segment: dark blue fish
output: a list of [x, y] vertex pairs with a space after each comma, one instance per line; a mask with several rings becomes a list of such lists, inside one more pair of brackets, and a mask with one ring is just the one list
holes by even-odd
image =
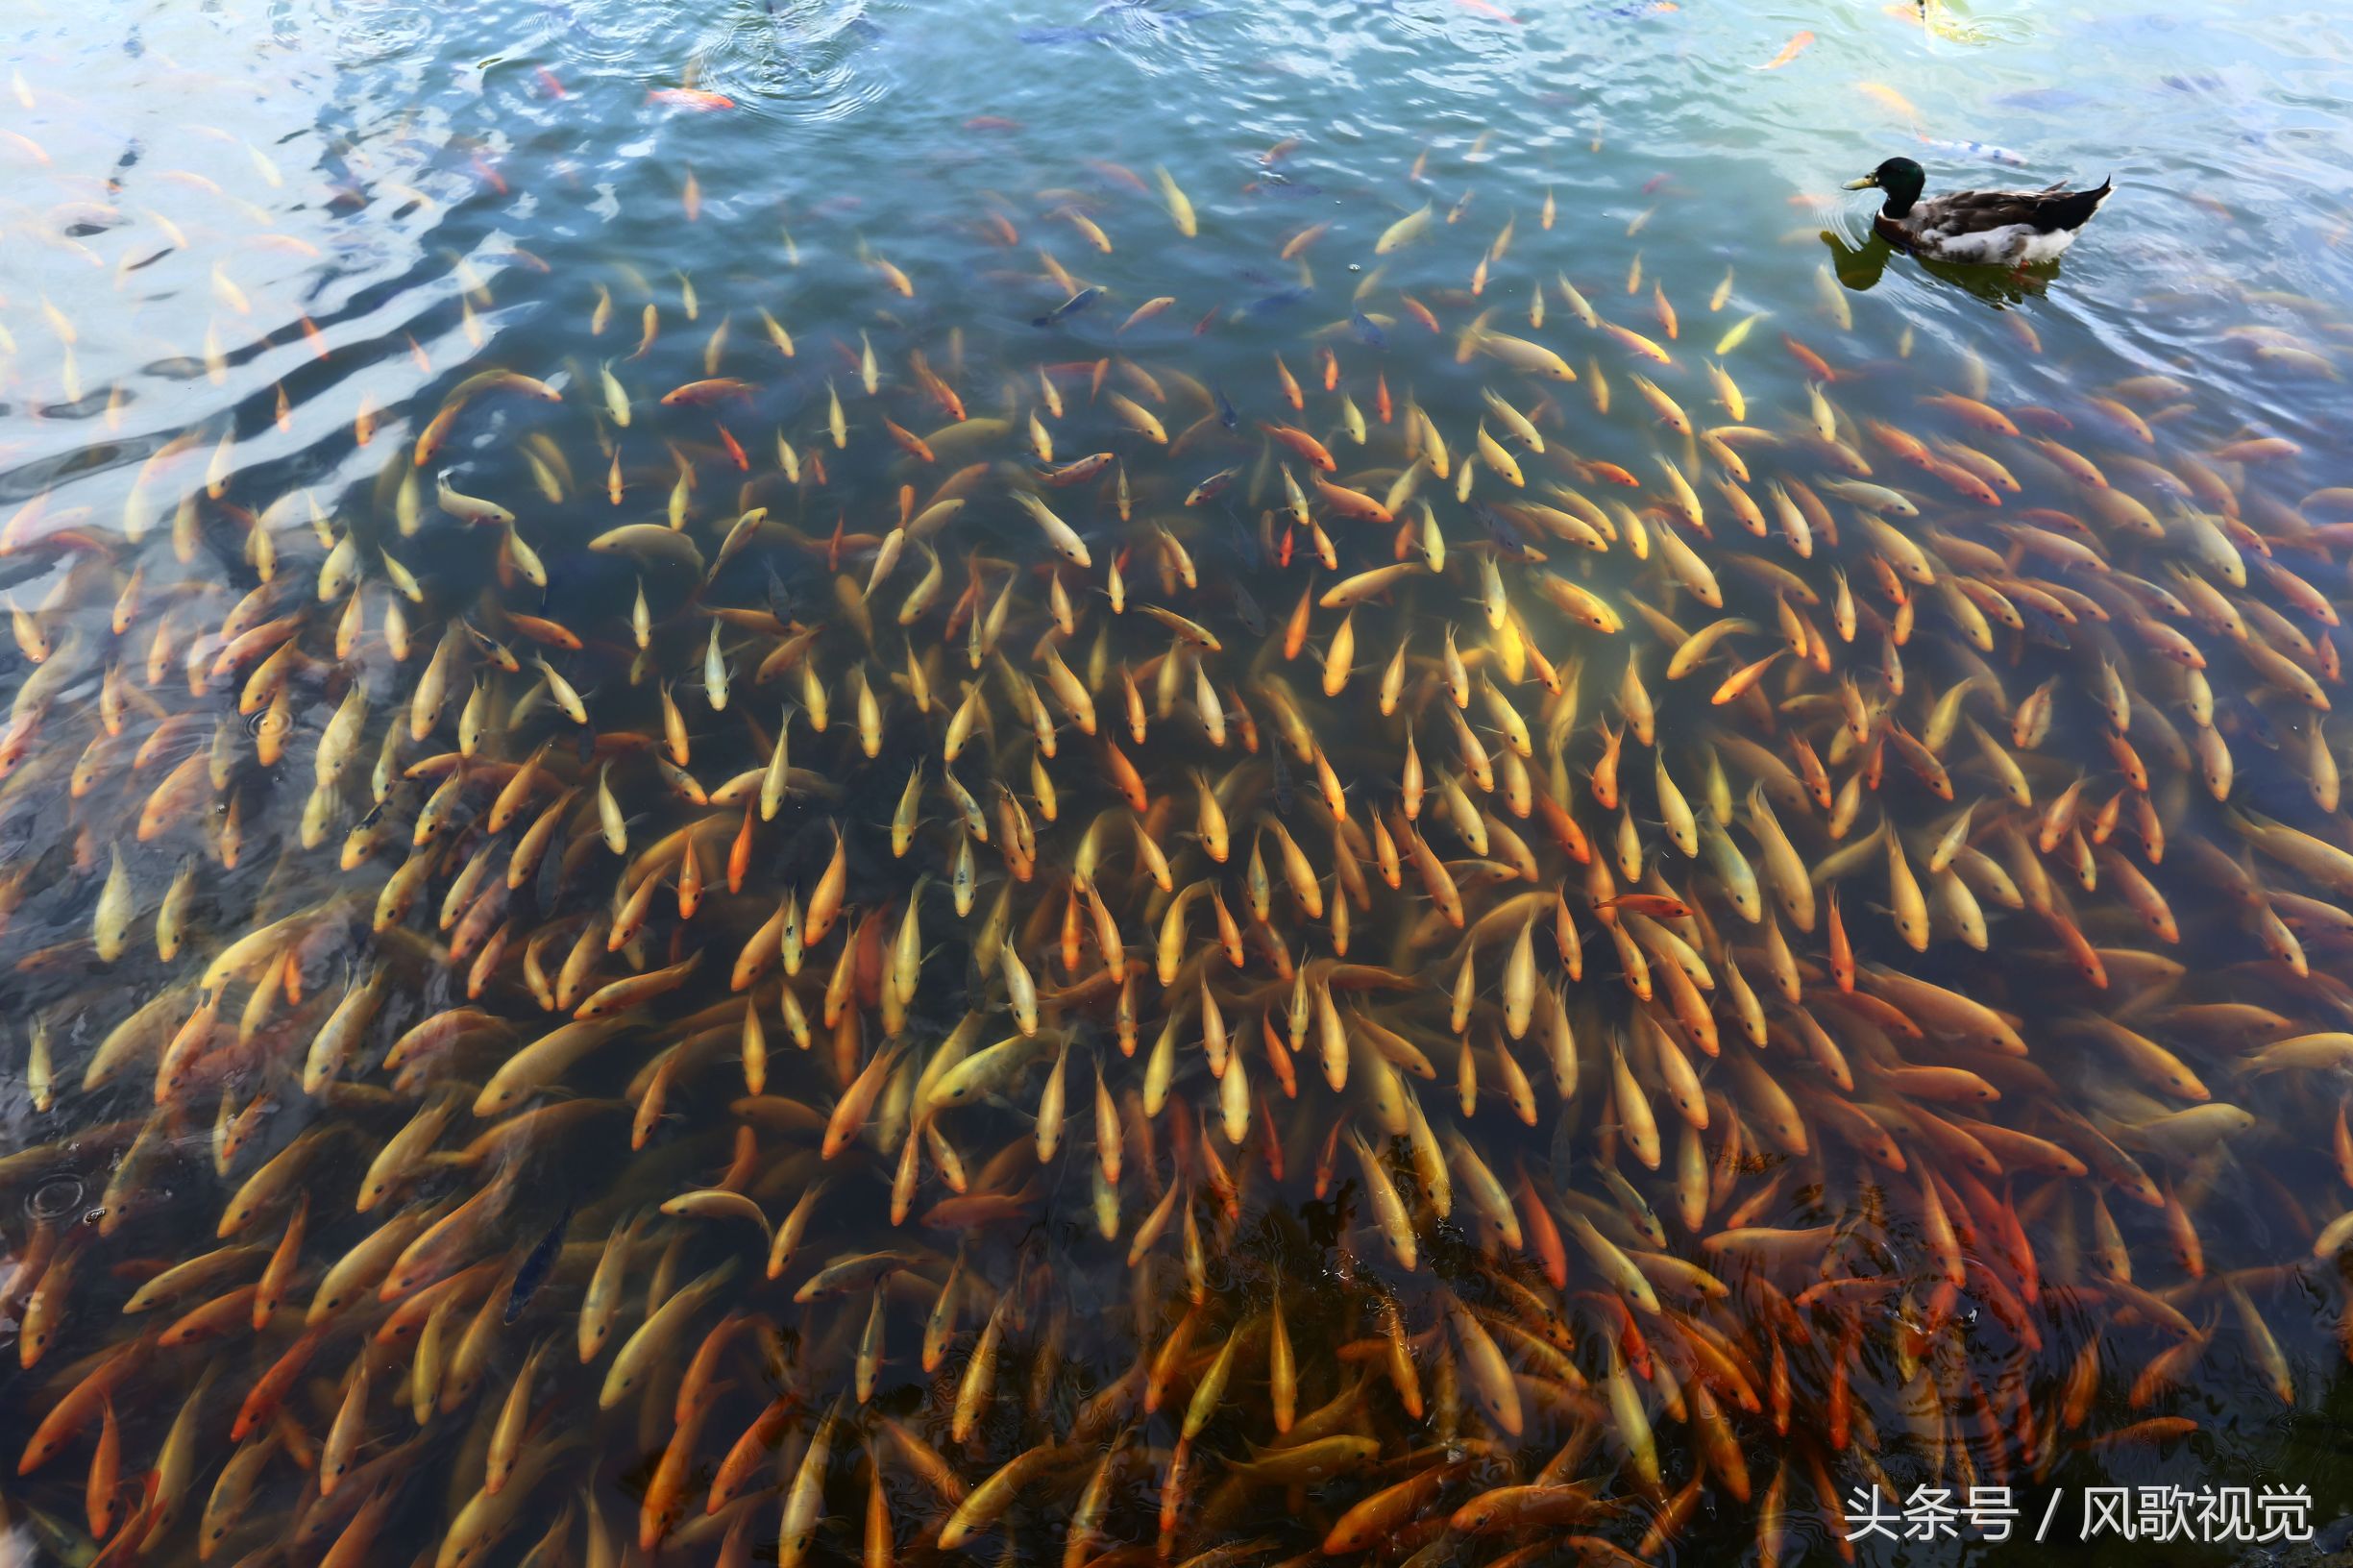
[[599, 575], [594, 563], [569, 562], [559, 557], [548, 564], [547, 582], [542, 588], [538, 614], [560, 619]]
[[1264, 571], [1266, 560], [1264, 543], [1254, 528], [1248, 527], [1230, 503], [1226, 509], [1228, 531], [1236, 564], [1244, 571], [1258, 573]]
[[2024, 622], [2024, 633], [2028, 640], [2042, 646], [2064, 649], [2071, 648], [2071, 641], [2063, 625], [2054, 618], [2021, 600], [2014, 600]]
[[2036, 111], [2048, 111], [2077, 108], [2092, 101], [2082, 92], [2061, 87], [2037, 87], [1996, 96], [1994, 102], [2001, 106]]
[[1387, 342], [1385, 332], [1360, 309], [1352, 306], [1350, 317], [1350, 325], [1360, 342], [1372, 349], [1379, 350], [1385, 349]]
[[1240, 307], [1237, 314], [1243, 319], [1253, 319], [1279, 311], [1309, 298], [1313, 291], [1305, 284], [1295, 284], [1265, 295]]
[[1573, 1118], [1565, 1115], [1554, 1117], [1554, 1129], [1548, 1141], [1548, 1154], [1555, 1171], [1572, 1170], [1577, 1163], [1579, 1149], [1576, 1129], [1570, 1125]]
[[1520, 563], [1526, 563], [1545, 558], [1526, 546], [1524, 533], [1516, 524], [1486, 504], [1474, 501], [1468, 505], [1475, 519], [1483, 527], [1502, 558]]
[[1294, 799], [1294, 792], [1289, 768], [1283, 755], [1282, 746], [1278, 744], [1268, 749], [1272, 770], [1271, 783], [1273, 802], [1278, 815], [1287, 817]]
[[770, 610], [778, 620], [789, 624], [794, 618], [796, 595], [770, 562], [766, 567], [768, 580], [767, 597]]
[[1229, 431], [1238, 429], [1239, 418], [1238, 411], [1219, 387], [1213, 385], [1212, 389], [1218, 418], [1222, 426]]
[[1050, 312], [1033, 319], [1033, 327], [1049, 328], [1089, 307], [1103, 293], [1099, 287], [1090, 286], [1082, 289]]
[[533, 1296], [550, 1276], [561, 1254], [564, 1237], [573, 1216], [573, 1206], [568, 1201], [561, 1216], [526, 1257], [518, 1269], [502, 1313], [502, 1322], [509, 1327], [518, 1321]]
[[[564, 855], [548, 854], [542, 856], [535, 879], [531, 885], [532, 895], [541, 909], [555, 908], [567, 878]], [[588, 765], [585, 759], [581, 763], [581, 770], [586, 772]]]
[[2282, 749], [2284, 738], [2276, 724], [2259, 708], [2250, 703], [2242, 708], [2242, 719], [2251, 738], [2266, 750], [2276, 752]]
[[1232, 606], [1238, 618], [1254, 637], [1263, 637], [1269, 626], [1262, 610], [1254, 598], [1241, 583], [1236, 582], [1231, 587]]

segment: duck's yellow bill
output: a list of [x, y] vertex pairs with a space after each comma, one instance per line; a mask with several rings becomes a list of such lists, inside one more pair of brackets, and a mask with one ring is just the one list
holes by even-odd
[[1875, 175], [1869, 175], [1848, 182], [1842, 188], [1849, 190], [1856, 190], [1875, 187], [1878, 183]]

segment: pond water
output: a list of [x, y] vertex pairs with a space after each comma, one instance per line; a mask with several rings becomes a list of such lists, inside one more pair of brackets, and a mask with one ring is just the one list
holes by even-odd
[[[0, 28], [0, 1433], [21, 1461], [0, 1503], [10, 1561], [1294, 1563], [1954, 1562], [2077, 1555], [2294, 1562], [2341, 1541], [2353, 1193], [2353, 846], [2332, 726], [2353, 527], [2352, 29], [2324, 8], [1365, 4], [13, 4]], [[1958, 266], [1891, 249], [1851, 182], [1896, 157], [1924, 165], [1928, 190], [2113, 186], [2058, 261]]]

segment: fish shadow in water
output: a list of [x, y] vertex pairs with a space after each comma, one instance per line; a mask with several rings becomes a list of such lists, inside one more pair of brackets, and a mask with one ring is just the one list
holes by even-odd
[[[1998, 310], [2046, 293], [2059, 273], [2060, 262], [2057, 258], [2029, 267], [1957, 263], [1909, 257], [1922, 270], [1959, 287]], [[1892, 257], [1903, 254], [1875, 233], [1857, 248], [1833, 231], [1824, 230], [1819, 235], [1831, 254], [1831, 265], [1838, 282], [1848, 289], [1862, 293], [1875, 287]]]

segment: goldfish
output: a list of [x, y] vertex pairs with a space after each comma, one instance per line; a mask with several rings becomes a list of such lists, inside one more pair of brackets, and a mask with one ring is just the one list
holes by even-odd
[[1414, 242], [1427, 231], [1434, 214], [1434, 206], [1426, 202], [1422, 207], [1389, 224], [1374, 243], [1374, 255], [1385, 256]]
[[735, 100], [722, 93], [691, 87], [650, 88], [646, 102], [686, 108], [705, 112], [736, 109], [738, 105]]

